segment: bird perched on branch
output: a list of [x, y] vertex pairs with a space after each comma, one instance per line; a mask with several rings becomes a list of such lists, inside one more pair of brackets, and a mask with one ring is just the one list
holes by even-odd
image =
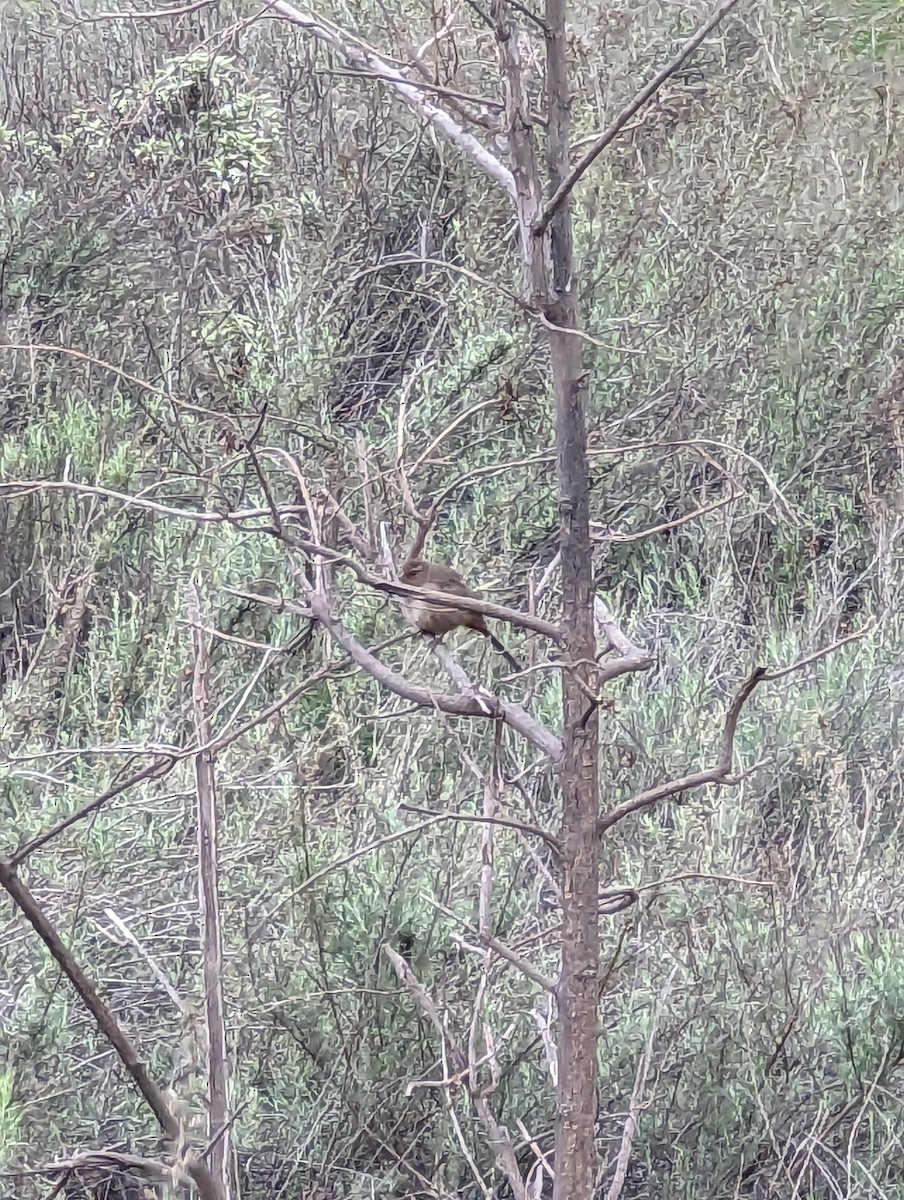
[[[447, 633], [459, 627], [475, 630], [489, 639], [497, 651], [503, 655], [513, 670], [520, 672], [522, 667], [487, 626], [483, 613], [457, 607], [452, 603], [447, 606], [428, 601], [422, 601], [412, 597], [403, 600], [403, 608], [409, 619], [422, 633], [441, 638]], [[451, 597], [458, 596], [478, 598], [459, 573], [452, 568], [417, 558], [408, 558], [403, 565], [400, 578], [402, 582], [411, 586], [446, 593]]]

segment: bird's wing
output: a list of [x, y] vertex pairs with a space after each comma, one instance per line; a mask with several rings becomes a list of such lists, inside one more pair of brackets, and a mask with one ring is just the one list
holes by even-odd
[[440, 583], [433, 585], [438, 591], [446, 592], [453, 595], [466, 596], [474, 597], [474, 594], [461, 577], [444, 580]]

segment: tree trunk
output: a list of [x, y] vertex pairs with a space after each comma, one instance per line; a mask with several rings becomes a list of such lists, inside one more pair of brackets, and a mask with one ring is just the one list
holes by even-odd
[[[577, 304], [570, 203], [564, 203], [549, 224], [552, 293], [544, 312], [552, 327], [549, 333], [556, 415], [562, 595], [567, 668], [563, 671], [563, 730], [564, 756], [561, 770], [563, 874], [563, 932], [559, 990], [559, 1077], [554, 1200], [591, 1200], [596, 1172], [595, 1135], [597, 1067], [599, 944], [598, 889], [598, 719], [595, 707], [584, 721], [589, 703], [582, 679], [593, 688], [592, 665], [596, 653], [593, 617], [593, 584], [589, 519], [589, 479], [583, 399], [582, 343], [577, 333]], [[565, 41], [566, 0], [547, 0], [547, 167], [549, 195], [554, 194], [569, 171], [570, 100]]]

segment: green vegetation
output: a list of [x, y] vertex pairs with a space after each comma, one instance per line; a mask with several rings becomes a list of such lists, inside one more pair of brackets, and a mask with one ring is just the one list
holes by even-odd
[[[306, 563], [272, 533], [271, 504], [305, 506], [290, 454], [314, 503], [328, 490], [357, 528], [398, 554], [414, 537], [398, 462], [421, 510], [443, 495], [432, 549], [503, 604], [526, 609], [557, 550], [549, 372], [539, 327], [508, 298], [520, 289], [510, 215], [486, 178], [375, 81], [356, 77], [299, 28], [226, 5], [173, 20], [68, 19], [56, 5], [4, 1], [0, 19], [4, 105], [0, 115], [0, 641], [0, 854], [8, 854], [148, 763], [153, 750], [195, 745], [187, 587], [195, 579], [212, 639], [210, 687], [215, 732], [240, 727], [330, 661], [336, 668], [217, 755], [222, 914], [235, 1150], [246, 1196], [484, 1196], [478, 1176], [508, 1195], [461, 1090], [407, 1085], [452, 1076], [441, 1047], [380, 953], [384, 941], [403, 952], [459, 1039], [467, 1039], [478, 987], [501, 1074], [491, 1099], [528, 1169], [533, 1139], [548, 1152], [554, 1108], [543, 1041], [546, 994], [501, 958], [473, 953], [483, 825], [429, 819], [398, 806], [479, 816], [489, 780], [501, 779], [505, 817], [556, 831], [558, 802], [536, 751], [509, 729], [412, 708], [361, 671], [298, 609]], [[730, 698], [756, 663], [778, 670], [865, 629], [865, 635], [756, 691], [737, 728], [737, 787], [694, 791], [614, 826], [602, 842], [605, 883], [638, 888], [639, 903], [604, 922], [599, 1139], [606, 1191], [645, 1047], [650, 1064], [623, 1197], [904, 1200], [900, 1169], [904, 1047], [901, 736], [902, 619], [902, 388], [894, 371], [904, 331], [904, 235], [899, 218], [901, 5], [740, 7], [585, 175], [574, 198], [584, 318], [598, 590], [631, 638], [656, 654], [654, 670], [613, 684], [602, 721], [602, 807], [716, 761]], [[186, 1010], [200, 1009], [195, 780], [189, 756], [168, 773], [126, 791], [34, 853], [23, 875], [162, 1085], [177, 1089]], [[32, 932], [7, 905], [0, 926], [0, 1170], [11, 1172], [105, 1145], [152, 1154], [158, 1131], [106, 1043]], [[692, 28], [682, 9], [649, 3], [582, 8], [572, 16], [577, 137], [601, 130]], [[494, 848], [493, 933], [540, 972], [555, 972], [560, 931], [546, 847], [520, 830], [498, 828]], [[479, 16], [462, 12], [431, 67], [437, 87], [496, 97], [496, 65]], [[329, 18], [406, 62], [442, 21], [426, 7], [332, 6]], [[396, 605], [340, 570], [333, 599], [348, 632], [370, 647], [404, 632]], [[498, 687], [553, 729], [560, 718], [557, 673], [542, 668]], [[436, 660], [409, 639], [380, 652], [384, 662], [418, 682], [450, 687]], [[505, 666], [461, 632], [449, 641], [472, 678], [498, 684]], [[553, 651], [541, 638], [506, 628], [519, 661], [543, 664]], [[46, 1196], [48, 1182], [21, 1174], [2, 1194]], [[543, 83], [526, 52], [526, 85], [539, 112]], [[536, 601], [548, 620], [558, 612], [554, 580]], [[336, 522], [330, 545], [361, 559]], [[540, 52], [543, 36], [526, 23], [525, 51]], [[297, 610], [247, 599], [276, 593]], [[251, 510], [254, 519], [195, 519]]]

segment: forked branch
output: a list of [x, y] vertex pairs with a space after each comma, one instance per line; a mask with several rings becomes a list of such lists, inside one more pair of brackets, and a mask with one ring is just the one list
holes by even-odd
[[767, 673], [765, 667], [757, 667], [739, 690], [732, 701], [724, 724], [720, 759], [714, 767], [672, 780], [636, 794], [610, 810], [599, 819], [597, 827], [599, 834], [603, 833], [632, 813], [641, 811], [669, 797], [709, 784], [721, 784], [735, 782], [731, 777], [734, 740], [738, 721], [742, 708], [758, 684], [763, 680]]
[[610, 125], [594, 142], [557, 189], [547, 204], [539, 221], [534, 225], [533, 232], [537, 238], [545, 234], [553, 218], [565, 202], [577, 183], [599, 155], [618, 135], [628, 122], [657, 91], [670, 76], [674, 75], [740, 0], [724, 0], [711, 15], [682, 46], [678, 52], [634, 97], [622, 110]]
[[357, 665], [363, 669], [388, 690], [408, 701], [424, 708], [432, 708], [456, 716], [500, 720], [517, 731], [556, 763], [561, 759], [562, 742], [544, 726], [518, 705], [505, 702], [490, 694], [464, 695], [434, 692], [411, 682], [398, 672], [385, 665], [356, 640], [332, 614], [328, 603], [322, 595], [313, 592], [310, 597], [310, 607], [314, 616]]
[[600, 818], [597, 827], [600, 835], [632, 813], [644, 810], [665, 799], [709, 784], [736, 785], [743, 776], [732, 775], [734, 740], [741, 711], [758, 684], [765, 681], [774, 681], [812, 665], [843, 647], [866, 636], [875, 627], [871, 622], [861, 629], [834, 642], [786, 667], [771, 672], [761, 666], [756, 668], [735, 695], [728, 710], [723, 728], [720, 757], [715, 766], [661, 784], [636, 794], [610, 810]]

